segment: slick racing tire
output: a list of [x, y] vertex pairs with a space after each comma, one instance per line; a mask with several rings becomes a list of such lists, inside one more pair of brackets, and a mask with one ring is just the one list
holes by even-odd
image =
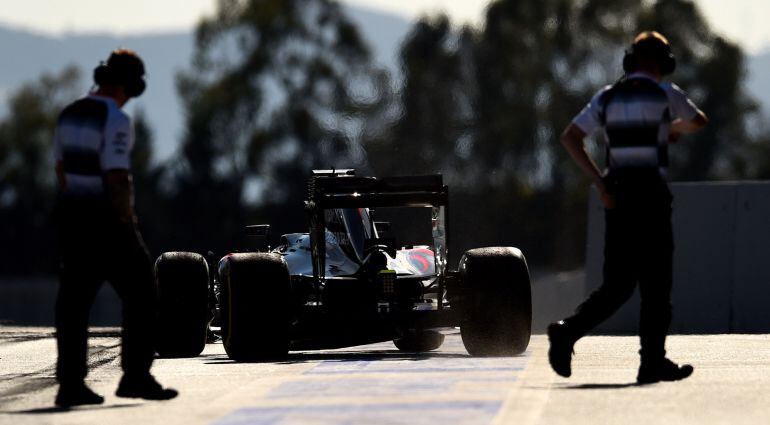
[[206, 260], [200, 254], [187, 252], [165, 252], [155, 261], [155, 274], [158, 292], [158, 321], [156, 350], [161, 357], [194, 357], [199, 355], [205, 347], [210, 316], [208, 301], [209, 272]]
[[222, 339], [225, 350], [229, 357], [236, 361], [258, 361], [285, 358], [288, 354], [290, 339], [291, 307], [291, 294], [289, 272], [285, 261], [279, 254], [267, 253], [240, 253], [229, 255], [222, 260], [220, 267], [221, 296], [220, 300], [221, 310]]
[[400, 337], [393, 340], [396, 347], [401, 351], [406, 352], [419, 353], [426, 352], [438, 349], [444, 343], [444, 335], [437, 331], [427, 330], [423, 331], [409, 330]]
[[530, 277], [525, 257], [518, 249], [511, 247], [494, 247], [468, 250], [461, 260], [459, 268], [463, 290], [462, 301], [459, 306], [461, 311], [461, 336], [465, 347], [469, 354], [476, 356], [510, 356], [519, 354], [525, 351], [529, 343], [531, 335], [532, 309]]

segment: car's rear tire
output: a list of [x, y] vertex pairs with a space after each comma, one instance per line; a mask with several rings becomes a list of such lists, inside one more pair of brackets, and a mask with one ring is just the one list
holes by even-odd
[[155, 275], [158, 291], [158, 320], [156, 350], [161, 357], [194, 357], [200, 354], [205, 347], [208, 324], [210, 317], [208, 302], [209, 270], [206, 260], [200, 254], [188, 252], [165, 252], [155, 261]]
[[461, 260], [459, 268], [463, 293], [459, 307], [461, 311], [461, 336], [466, 349], [472, 356], [510, 356], [519, 354], [525, 351], [529, 343], [531, 335], [532, 309], [530, 276], [525, 258], [521, 251], [512, 247], [494, 247], [468, 250]]
[[426, 352], [438, 349], [444, 343], [444, 335], [437, 331], [430, 330], [420, 331], [411, 330], [406, 332], [400, 337], [393, 340], [396, 347], [401, 351], [406, 352], [419, 353]]
[[240, 253], [229, 255], [223, 259], [220, 268], [221, 296], [220, 300], [222, 333], [223, 344], [226, 352], [231, 359], [238, 361], [258, 361], [287, 357], [290, 340], [291, 294], [289, 271], [285, 261], [279, 254], [265, 253]]

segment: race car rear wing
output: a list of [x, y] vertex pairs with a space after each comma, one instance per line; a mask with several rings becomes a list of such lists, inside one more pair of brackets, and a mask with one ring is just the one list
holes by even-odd
[[344, 208], [410, 207], [438, 207], [448, 205], [448, 188], [443, 183], [442, 175], [432, 175], [376, 178], [372, 177], [359, 177], [348, 174], [331, 176], [322, 174], [312, 177], [309, 186], [309, 202], [313, 202], [315, 207], [323, 209]]

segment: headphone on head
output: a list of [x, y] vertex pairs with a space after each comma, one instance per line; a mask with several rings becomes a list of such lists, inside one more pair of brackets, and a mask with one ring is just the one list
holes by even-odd
[[99, 65], [94, 69], [93, 76], [94, 81], [98, 86], [109, 85], [119, 85], [123, 86], [127, 96], [132, 97], [137, 97], [142, 94], [146, 87], [146, 83], [144, 77], [145, 71], [143, 62], [135, 52], [125, 49], [119, 49], [112, 52], [107, 61], [101, 61]]
[[659, 33], [655, 31], [647, 31], [638, 35], [631, 46], [630, 50], [626, 50], [623, 60], [623, 70], [627, 75], [638, 70], [640, 66], [640, 62], [643, 58], [652, 59], [658, 64], [661, 74], [665, 76], [673, 73], [676, 68], [676, 60], [667, 39]]

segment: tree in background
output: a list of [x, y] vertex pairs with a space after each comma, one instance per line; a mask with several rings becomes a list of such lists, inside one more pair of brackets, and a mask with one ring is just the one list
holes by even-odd
[[154, 159], [154, 146], [155, 142], [153, 130], [147, 121], [143, 110], [139, 110], [134, 113], [133, 120], [135, 137], [131, 160], [131, 168], [135, 190], [135, 207], [139, 220], [139, 224], [151, 254], [157, 254], [173, 247], [176, 243], [173, 239], [174, 231], [168, 231], [174, 228], [174, 221], [171, 215], [171, 201], [169, 192], [162, 186], [169, 166], [164, 163], [156, 163]]
[[[740, 88], [744, 76], [742, 52], [737, 46], [713, 34], [692, 2], [685, 0], [660, 0], [654, 3], [638, 0], [497, 0], [490, 3], [482, 28], [452, 29], [443, 18], [425, 18], [416, 24], [400, 51], [405, 81], [399, 100], [404, 113], [394, 125], [390, 136], [370, 142], [372, 151], [391, 144], [400, 161], [406, 148], [415, 155], [399, 163], [398, 171], [408, 174], [426, 170], [441, 171], [454, 186], [454, 204], [477, 206], [471, 209], [454, 208], [456, 253], [474, 245], [511, 244], [522, 246], [536, 264], [570, 268], [583, 263], [588, 182], [569, 161], [557, 137], [598, 88], [620, 78], [622, 52], [639, 31], [655, 28], [670, 37], [680, 65], [673, 78], [699, 102], [712, 120], [708, 130], [672, 149], [675, 178], [694, 180], [740, 177], [740, 160], [747, 157], [740, 148], [750, 142], [743, 123], [755, 104]], [[387, 160], [375, 164], [377, 173], [388, 173], [390, 166]]]
[[242, 234], [242, 226], [255, 218], [254, 207], [260, 207], [261, 215], [281, 229], [293, 223], [294, 229], [303, 222], [301, 203], [304, 193], [304, 181], [312, 168], [366, 166], [367, 159], [360, 142], [367, 111], [377, 106], [387, 81], [385, 74], [372, 67], [369, 54], [356, 29], [348, 20], [337, 3], [329, 0], [219, 0], [216, 14], [202, 21], [196, 32], [196, 47], [192, 69], [179, 78], [179, 89], [187, 111], [188, 125], [182, 146], [182, 154], [174, 175], [174, 189], [177, 202], [184, 209], [176, 216], [188, 224], [190, 238], [184, 244], [185, 249], [226, 248]]
[[[742, 90], [746, 73], [743, 53], [739, 46], [722, 38], [713, 32], [694, 3], [683, 0], [661, 0], [649, 8], [645, 9], [639, 18], [639, 28], [662, 28], [671, 42], [678, 59], [678, 69], [675, 75], [676, 82], [687, 90], [710, 118], [710, 124], [689, 143], [682, 143], [672, 150], [672, 178], [680, 180], [692, 180], [746, 178], [751, 176], [735, 164], [741, 161], [741, 153], [752, 143], [746, 129], [746, 118], [758, 111], [758, 104]], [[679, 24], [687, 21], [686, 27]]]
[[467, 143], [471, 138], [474, 123], [473, 86], [475, 82], [467, 69], [468, 55], [473, 55], [464, 47], [474, 47], [473, 31], [467, 28], [459, 32], [453, 31], [447, 16], [441, 15], [434, 18], [425, 18], [416, 24], [401, 47], [400, 59], [404, 82], [397, 99], [400, 112], [388, 132], [384, 134], [376, 134], [367, 139], [367, 150], [371, 166], [381, 174], [409, 175], [418, 173], [441, 172], [451, 179], [448, 183], [452, 185], [465, 183], [462, 179], [452, 179], [459, 176], [472, 159], [469, 154]]
[[54, 127], [60, 110], [76, 96], [79, 73], [76, 68], [70, 67], [57, 74], [44, 74], [38, 81], [26, 84], [11, 94], [8, 103], [8, 113], [0, 122], [0, 224], [0, 259], [0, 274], [6, 275], [21, 274], [32, 274], [55, 271], [55, 245], [54, 228], [51, 215], [55, 191], [52, 144]]

